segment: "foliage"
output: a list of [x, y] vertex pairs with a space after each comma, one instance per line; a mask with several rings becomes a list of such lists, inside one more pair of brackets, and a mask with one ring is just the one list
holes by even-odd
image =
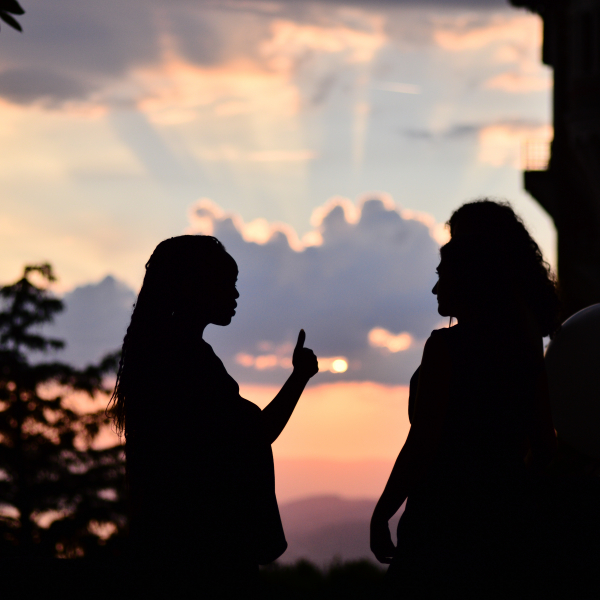
[[[59, 362], [31, 362], [31, 356], [62, 348], [64, 342], [41, 335], [42, 327], [63, 309], [62, 301], [51, 294], [46, 286], [55, 279], [49, 264], [25, 267], [23, 278], [0, 289], [0, 548], [15, 550], [21, 556], [70, 557], [99, 554], [105, 546], [115, 545], [118, 533], [126, 524], [123, 498], [124, 460], [121, 446], [97, 451], [90, 446], [107, 419], [104, 412], [81, 413], [69, 407], [66, 398], [74, 392], [82, 392], [93, 398], [96, 393], [110, 391], [103, 388], [103, 378], [117, 368], [118, 358], [116, 354], [106, 356], [100, 363], [80, 370]], [[32, 277], [41, 282], [38, 287], [32, 281]]]
[[351, 561], [344, 563], [335, 561], [325, 569], [320, 569], [306, 560], [301, 560], [292, 565], [282, 565], [275, 563], [261, 569], [261, 587], [264, 600], [326, 600], [342, 599], [347, 600], [367, 600], [382, 596], [383, 577], [384, 573], [381, 567], [368, 560]]
[[21, 32], [22, 28], [16, 19], [11, 15], [23, 15], [25, 12], [18, 2], [15, 0], [0, 0], [0, 19], [13, 28]]

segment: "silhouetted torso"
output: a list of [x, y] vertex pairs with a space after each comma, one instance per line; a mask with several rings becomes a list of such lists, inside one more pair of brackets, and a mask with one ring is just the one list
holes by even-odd
[[[229, 565], [257, 565], [272, 559], [283, 551], [286, 545], [275, 497], [273, 461], [271, 447], [263, 434], [260, 408], [239, 396], [239, 386], [227, 372], [223, 364], [205, 341], [175, 346], [165, 353], [163, 364], [153, 366], [162, 370], [160, 377], [148, 376], [140, 412], [131, 416], [127, 444], [127, 463], [132, 507], [130, 531], [133, 557], [167, 562], [171, 564], [186, 565], [195, 570], [219, 568]], [[156, 380], [163, 382], [163, 386], [156, 387]]]
[[[524, 463], [524, 446], [532, 415], [536, 379], [541, 365], [539, 356], [516, 330], [509, 328], [475, 327], [459, 324], [454, 327], [432, 332], [436, 336], [444, 336], [451, 358], [451, 375], [448, 406], [441, 437], [434, 459], [418, 488], [410, 494], [398, 530], [398, 558], [390, 573], [400, 569], [418, 571], [425, 577], [461, 579], [468, 572], [508, 569], [505, 559], [511, 556], [516, 560], [515, 549], [531, 515], [527, 492], [528, 478]], [[418, 371], [410, 382], [409, 416], [413, 422], [418, 380]]]

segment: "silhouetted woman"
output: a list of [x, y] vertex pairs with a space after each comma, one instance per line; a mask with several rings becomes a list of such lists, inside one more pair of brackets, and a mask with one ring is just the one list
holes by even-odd
[[[484, 198], [464, 204], [454, 211], [446, 224], [452, 238], [465, 235], [486, 237], [490, 242], [512, 248], [521, 261], [525, 260], [527, 264], [521, 264], [519, 270], [522, 290], [521, 294], [520, 311], [525, 313], [532, 344], [537, 344], [541, 351], [541, 323], [546, 323], [546, 331], [554, 331], [560, 326], [559, 309], [559, 302], [553, 278], [549, 276], [548, 266], [537, 243], [530, 235], [520, 217], [516, 215], [510, 204], [504, 201], [494, 201]], [[408, 415], [411, 422], [414, 412], [420, 367], [411, 376]]]
[[112, 407], [118, 431], [125, 433], [130, 508], [131, 576], [132, 593], [139, 597], [206, 598], [234, 597], [251, 598], [256, 591], [258, 565], [270, 562], [285, 552], [286, 544], [275, 496], [271, 444], [283, 430], [308, 380], [319, 370], [313, 352], [303, 347], [304, 331], [300, 333], [293, 357], [294, 371], [274, 400], [263, 410], [240, 396], [238, 386], [202, 335], [208, 324], [228, 326], [237, 308], [237, 265], [220, 242], [212, 236], [181, 236], [160, 242], [148, 261], [144, 280], [123, 344], [122, 356]]
[[[391, 564], [387, 577], [393, 596], [401, 598], [492, 598], [519, 597], [531, 590], [530, 562], [532, 505], [529, 487], [531, 475], [550, 461], [555, 447], [543, 361], [542, 336], [551, 333], [556, 326], [558, 305], [551, 277], [531, 236], [507, 239], [485, 231], [485, 237], [476, 235], [467, 227], [442, 248], [437, 283], [432, 292], [437, 295], [439, 314], [457, 318], [457, 326], [434, 331], [426, 344], [416, 386], [411, 386], [414, 397], [411, 429], [371, 520], [371, 547], [379, 561]], [[407, 506], [398, 526], [398, 548], [393, 546], [387, 522], [408, 497]], [[528, 467], [524, 459], [529, 449]]]

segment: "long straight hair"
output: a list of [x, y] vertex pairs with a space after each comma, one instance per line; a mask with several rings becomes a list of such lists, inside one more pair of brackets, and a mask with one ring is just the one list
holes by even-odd
[[174, 338], [173, 322], [176, 314], [185, 314], [185, 309], [192, 296], [197, 296], [229, 256], [221, 242], [213, 236], [185, 235], [165, 240], [158, 245], [145, 266], [146, 274], [123, 342], [116, 384], [107, 408], [107, 415], [113, 419], [117, 433], [126, 437], [131, 432], [136, 410], [147, 392], [156, 386], [156, 378], [160, 375], [162, 358], [178, 340]]

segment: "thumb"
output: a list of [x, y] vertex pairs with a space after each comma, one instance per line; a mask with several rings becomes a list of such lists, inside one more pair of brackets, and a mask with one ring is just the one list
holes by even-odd
[[299, 333], [298, 338], [295, 349], [295, 351], [303, 348], [306, 336], [304, 329], [301, 329]]

